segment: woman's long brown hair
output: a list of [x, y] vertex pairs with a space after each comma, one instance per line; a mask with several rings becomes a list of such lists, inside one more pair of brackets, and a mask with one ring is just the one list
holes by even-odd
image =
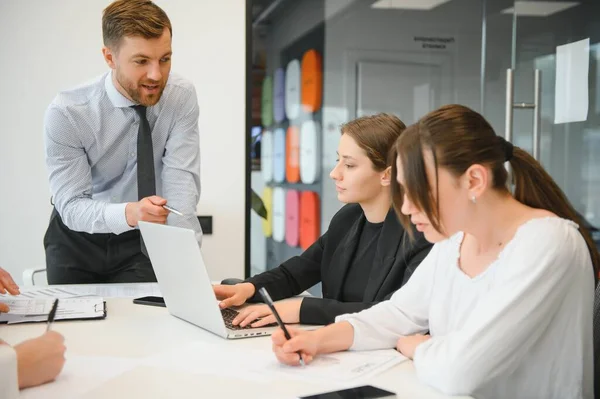
[[[400, 212], [404, 194], [403, 189], [396, 181], [397, 171], [395, 158], [400, 154], [405, 182], [404, 187], [407, 197], [426, 214], [435, 229], [442, 232], [440, 224], [439, 204], [432, 194], [432, 184], [437, 184], [437, 168], [444, 168], [457, 177], [462, 176], [471, 165], [478, 164], [491, 168], [494, 189], [508, 193], [507, 182], [508, 174], [503, 165], [508, 155], [513, 178], [514, 190], [513, 196], [520, 202], [530, 207], [547, 210], [562, 218], [574, 221], [579, 225], [579, 230], [587, 244], [597, 277], [600, 264], [600, 256], [592, 238], [564, 193], [539, 162], [522, 149], [509, 145], [495, 133], [491, 126], [482, 115], [464, 106], [458, 105], [447, 105], [427, 114], [415, 124], [408, 127], [398, 139], [390, 155], [392, 167], [392, 191], [394, 206], [400, 220], [407, 231], [411, 232], [409, 218]], [[433, 155], [436, 177], [434, 182], [429, 181], [426, 173], [423, 150], [429, 149]]]

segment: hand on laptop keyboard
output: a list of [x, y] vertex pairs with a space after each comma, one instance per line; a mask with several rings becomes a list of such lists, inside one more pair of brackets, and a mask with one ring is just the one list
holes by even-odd
[[[267, 305], [261, 304], [250, 306], [240, 309], [238, 318], [234, 319], [234, 324], [240, 324], [241, 326], [252, 325], [255, 327], [260, 327], [277, 322], [276, 321], [271, 310]], [[302, 299], [291, 299], [283, 301], [279, 301], [275, 303], [275, 307], [284, 324], [295, 324], [300, 322], [299, 318]]]
[[239, 313], [238, 311], [228, 308], [221, 310], [222, 316], [224, 321], [227, 328], [235, 330], [239, 330], [253, 328], [250, 326], [242, 327], [238, 325], [233, 325], [232, 323], [234, 319]]
[[[221, 310], [221, 311], [226, 327], [233, 330], [239, 330], [255, 328], [250, 325], [246, 325], [244, 328], [239, 325], [233, 325], [233, 321], [239, 312], [230, 308], [226, 308]], [[261, 327], [268, 327], [277, 325], [276, 323], [272, 323]]]

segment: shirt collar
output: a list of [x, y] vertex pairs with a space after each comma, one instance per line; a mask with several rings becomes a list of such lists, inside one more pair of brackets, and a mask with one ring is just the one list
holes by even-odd
[[105, 80], [105, 89], [108, 96], [113, 105], [118, 108], [130, 107], [138, 104], [133, 102], [121, 94], [114, 85], [112, 78], [112, 71], [106, 75]]

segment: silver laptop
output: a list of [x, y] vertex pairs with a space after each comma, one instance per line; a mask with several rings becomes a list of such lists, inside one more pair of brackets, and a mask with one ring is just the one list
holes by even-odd
[[234, 339], [270, 335], [276, 327], [244, 328], [234, 326], [230, 323], [238, 312], [232, 309], [220, 310], [201, 253], [194, 231], [187, 229], [164, 225], [145, 222], [140, 222], [139, 227], [161, 291], [170, 314], [227, 339]]

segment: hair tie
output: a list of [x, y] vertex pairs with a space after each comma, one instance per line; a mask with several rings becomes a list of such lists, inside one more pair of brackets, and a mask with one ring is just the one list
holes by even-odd
[[509, 161], [513, 158], [514, 146], [511, 142], [507, 141], [504, 137], [500, 136], [497, 136], [499, 142], [502, 147], [503, 151], [505, 154], [505, 162]]

